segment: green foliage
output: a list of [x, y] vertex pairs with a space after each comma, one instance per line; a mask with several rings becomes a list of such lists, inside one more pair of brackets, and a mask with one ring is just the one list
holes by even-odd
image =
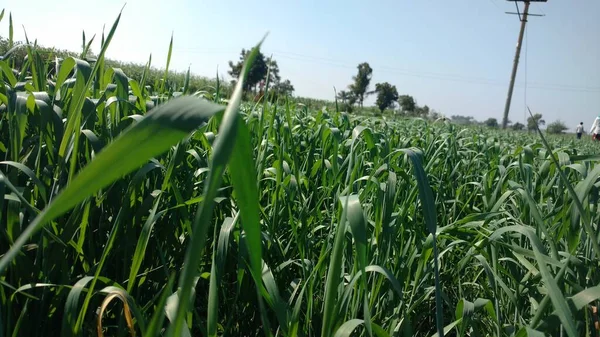
[[[244, 85], [244, 91], [248, 92], [253, 91], [259, 99], [265, 92], [270, 92], [270, 98], [275, 100], [280, 97], [284, 97], [291, 96], [295, 89], [289, 80], [282, 81], [277, 62], [271, 58], [266, 60], [265, 55], [259, 52], [253, 65], [250, 69]], [[248, 58], [250, 51], [242, 49], [238, 63], [229, 62], [230, 69], [228, 73], [235, 79], [231, 83], [234, 85], [239, 77], [244, 64]]]
[[527, 128], [530, 132], [532, 130], [536, 130], [536, 126], [540, 126], [545, 125], [545, 121], [546, 120], [542, 119], [542, 115], [538, 113], [534, 114], [534, 115], [527, 118]]
[[398, 93], [396, 87], [386, 82], [382, 83], [377, 83], [375, 87], [375, 91], [377, 94], [376, 104], [380, 111], [383, 113], [384, 110], [388, 108], [393, 107], [394, 102], [398, 101]]
[[356, 102], [357, 98], [352, 91], [350, 91], [340, 90], [337, 95], [337, 99], [341, 105], [341, 109], [342, 111], [351, 112], [353, 111], [353, 107]]
[[408, 95], [401, 95], [398, 100], [402, 113], [403, 113], [410, 116], [410, 115], [414, 115], [416, 110], [417, 106], [416, 102], [412, 96]]
[[477, 123], [472, 116], [452, 115], [451, 118], [452, 122], [461, 125], [470, 125], [475, 124]]
[[[244, 90], [249, 91], [253, 89], [255, 91], [257, 85], [262, 81], [266, 79], [267, 74], [269, 66], [268, 61], [262, 53], [259, 53], [255, 61], [249, 71], [248, 75], [244, 84]], [[230, 70], [228, 71], [229, 75], [236, 79], [234, 82], [238, 79], [242, 71], [243, 66], [250, 54], [250, 50], [242, 49], [239, 60], [235, 63], [233, 61], [229, 61]], [[278, 73], [278, 66], [277, 71]]]
[[[135, 80], [141, 85], [147, 85], [151, 92], [156, 93], [160, 91], [160, 86], [166, 70], [150, 66], [133, 63], [109, 59], [104, 59], [105, 66], [122, 69], [125, 74], [130, 78]], [[76, 52], [41, 46], [36, 46], [36, 52], [41, 56], [43, 64], [48, 64], [48, 71], [52, 72], [55, 66], [54, 61], [56, 56], [61, 60], [71, 57], [79, 58], [81, 54]], [[196, 75], [189, 75], [188, 93], [212, 91], [216, 84], [216, 80]], [[187, 73], [169, 70], [167, 78], [167, 88], [175, 92], [182, 91], [185, 84]], [[28, 51], [22, 42], [17, 41], [14, 43], [16, 47], [10, 54], [9, 60], [13, 63], [14, 68], [19, 69], [23, 68], [23, 61]], [[0, 36], [0, 55], [4, 55], [10, 50], [8, 40]], [[220, 90], [224, 96], [230, 95], [230, 90], [229, 86], [222, 86]], [[90, 50], [87, 54], [88, 61], [93, 62], [95, 57]]]
[[[600, 154], [594, 142], [566, 137], [473, 127], [428, 120], [348, 115], [326, 101], [295, 98], [285, 104], [242, 102], [243, 77], [232, 95], [224, 96], [220, 82], [206, 92], [185, 94], [186, 78], [176, 85], [169, 80], [151, 89], [102, 58], [119, 22], [118, 18], [92, 61], [70, 56], [59, 60], [55, 71], [39, 46], [26, 48], [27, 60], [17, 60], [15, 54], [0, 63], [0, 336], [67, 336], [124, 335], [131, 329], [141, 336], [429, 336], [436, 334], [466, 336], [589, 335], [595, 327], [590, 308], [600, 300], [600, 246], [598, 241]], [[252, 62], [258, 60], [258, 49], [253, 49], [242, 77], [250, 74]], [[222, 96], [231, 98], [228, 106], [219, 104]]]
[[286, 80], [280, 82], [276, 82], [270, 90], [278, 97], [285, 96], [292, 96], [295, 90], [293, 86], [290, 81], [286, 79]]
[[521, 123], [518, 122], [516, 123], [511, 126], [512, 130], [519, 131], [523, 130], [525, 127], [525, 125]]
[[547, 132], [551, 134], [560, 134], [569, 129], [562, 121], [558, 120], [549, 124], [546, 129]]
[[497, 128], [498, 126], [498, 122], [496, 118], [488, 118], [485, 122], [484, 120], [484, 125], [491, 128]]
[[373, 70], [367, 62], [362, 62], [357, 67], [358, 71], [357, 75], [353, 76], [353, 82], [349, 87], [349, 88], [358, 103], [360, 107], [363, 107], [363, 103], [366, 96], [370, 94], [368, 90], [372, 76]]
[[415, 113], [418, 117], [419, 116], [426, 118], [430, 116], [434, 119], [438, 118], [433, 114], [437, 112], [430, 110], [430, 108], [426, 105], [422, 106], [417, 106], [415, 109]]

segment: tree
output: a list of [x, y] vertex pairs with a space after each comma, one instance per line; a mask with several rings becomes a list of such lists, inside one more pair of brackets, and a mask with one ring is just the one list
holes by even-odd
[[[247, 76], [243, 87], [245, 91], [249, 91], [266, 78], [267, 73], [268, 69], [268, 64], [263, 54], [259, 52], [250, 69]], [[240, 56], [240, 58], [236, 64], [229, 60], [230, 71], [228, 72], [230, 76], [234, 77], [235, 79], [239, 78], [242, 69], [244, 64], [250, 53], [250, 50], [242, 49]], [[278, 67], [277, 72], [278, 74]]]
[[409, 115], [417, 117], [428, 118], [430, 113], [430, 109], [427, 105], [421, 106], [416, 105], [414, 111]]
[[337, 95], [337, 99], [341, 101], [342, 104], [353, 104], [356, 102], [356, 98], [352, 92], [350, 91], [341, 90]]
[[291, 96], [295, 90], [293, 86], [290, 81], [286, 79], [287, 80], [285, 80], [281, 82], [276, 82], [271, 89], [275, 94], [277, 96]]
[[516, 131], [519, 131], [524, 129], [525, 127], [525, 125], [518, 122], [513, 125], [512, 126], [511, 128]]
[[416, 103], [413, 97], [409, 95], [400, 95], [398, 101], [400, 106], [403, 113], [410, 115], [411, 115], [415, 112], [416, 108]]
[[475, 123], [475, 121], [473, 117], [472, 116], [452, 115], [451, 118], [452, 122], [462, 125], [470, 125]]
[[367, 62], [364, 62], [358, 65], [358, 72], [356, 76], [353, 76], [354, 83], [349, 86], [349, 88], [357, 99], [358, 103], [362, 108], [365, 96], [369, 94], [368, 89], [372, 75], [373, 70]]
[[496, 118], [488, 118], [484, 123], [487, 127], [496, 128], [498, 127], [498, 122]]
[[562, 132], [568, 129], [568, 127], [561, 121], [559, 120], [549, 124], [546, 130], [547, 130], [548, 133], [553, 134], [559, 134], [564, 133]]
[[534, 117], [528, 117], [527, 120], [527, 129], [530, 130], [535, 130], [536, 128], [536, 124], [539, 125], [545, 125], [545, 120], [542, 119], [542, 115], [538, 113], [532, 116]]
[[337, 93], [337, 98], [340, 102], [342, 111], [351, 112], [352, 112], [353, 108], [353, 106], [356, 102], [356, 97], [352, 91], [348, 91], [342, 90]]
[[377, 83], [375, 87], [375, 91], [377, 94], [376, 104], [382, 114], [385, 109], [393, 106], [394, 102], [396, 102], [399, 98], [397, 90], [395, 86], [388, 83], [387, 81], [383, 83]]
[[423, 116], [424, 117], [428, 117], [430, 113], [430, 109], [427, 105], [423, 105], [425, 106], [419, 108], [419, 115]]
[[[270, 86], [277, 86], [279, 83], [280, 85], [281, 77], [279, 74], [279, 69], [278, 65], [276, 61], [272, 59], [266, 61], [268, 73], [269, 75], [269, 82]], [[266, 73], [263, 81], [264, 81], [268, 80], [267, 79]]]

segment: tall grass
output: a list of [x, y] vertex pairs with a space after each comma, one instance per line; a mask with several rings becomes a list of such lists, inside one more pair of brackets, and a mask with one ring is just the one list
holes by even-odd
[[120, 69], [108, 66], [103, 57], [118, 26], [120, 14], [108, 34], [98, 40], [101, 52], [94, 61], [74, 57], [49, 62], [30, 44], [22, 67], [13, 70], [14, 55], [0, 59], [0, 249], [0, 337], [61, 335], [226, 336], [427, 336], [443, 334], [463, 336], [595, 335], [592, 308], [600, 297], [598, 209], [599, 165], [596, 144], [586, 140], [579, 142], [564, 137], [542, 138], [535, 134], [503, 132], [480, 128], [461, 129], [449, 123], [353, 116], [330, 109], [310, 109], [290, 101], [243, 103], [239, 86], [224, 107], [218, 82], [214, 91], [191, 93], [186, 81], [148, 87], [143, 74], [137, 82]]

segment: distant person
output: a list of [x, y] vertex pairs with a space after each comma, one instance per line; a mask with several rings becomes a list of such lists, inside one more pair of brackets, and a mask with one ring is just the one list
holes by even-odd
[[577, 139], [581, 139], [583, 131], [583, 122], [580, 122], [580, 123], [576, 128]]
[[592, 139], [595, 140], [600, 140], [600, 116], [597, 116], [592, 124], [592, 128], [591, 126], [590, 132], [592, 135]]

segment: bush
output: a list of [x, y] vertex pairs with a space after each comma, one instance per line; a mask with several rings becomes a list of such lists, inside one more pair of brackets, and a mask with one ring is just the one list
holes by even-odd
[[563, 123], [563, 122], [559, 120], [560, 121], [556, 121], [548, 125], [547, 130], [548, 133], [553, 134], [560, 134], [569, 128]]

